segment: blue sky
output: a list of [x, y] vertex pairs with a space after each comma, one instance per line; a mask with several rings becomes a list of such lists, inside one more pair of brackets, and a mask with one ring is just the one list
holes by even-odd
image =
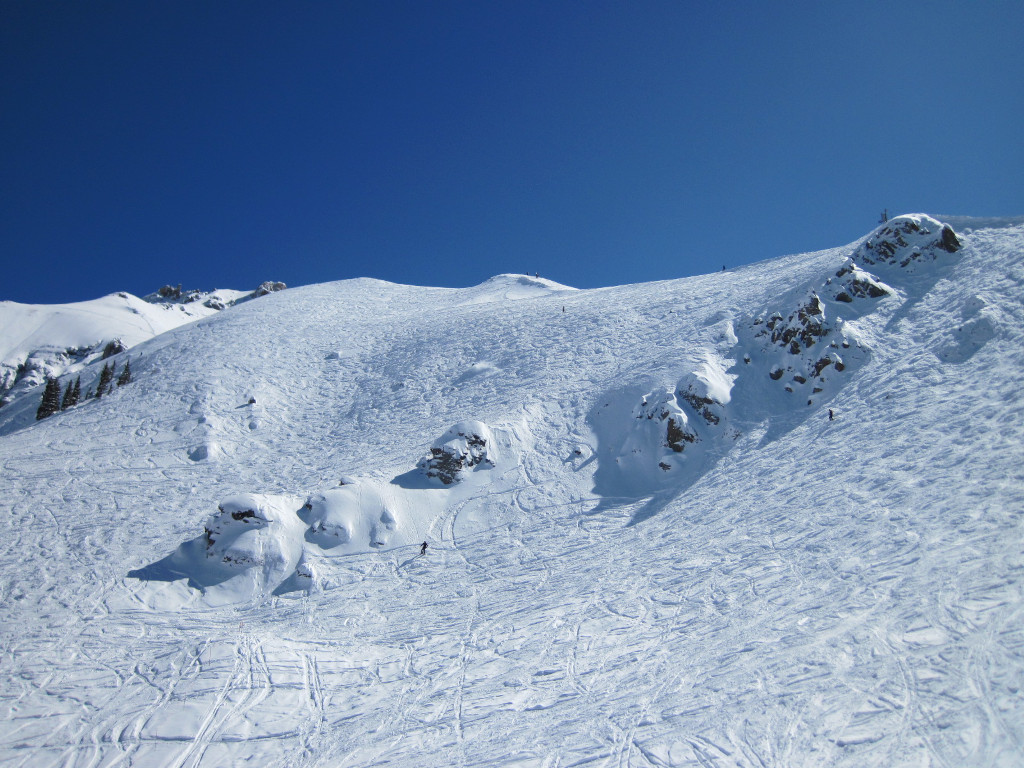
[[849, 242], [874, 227], [880, 211], [986, 215], [1023, 215], [1024, 2], [532, 2], [216, 2], [63, 2], [2, 0], [0, 13], [0, 299], [39, 303], [84, 300], [122, 289], [142, 296], [168, 283], [200, 288], [251, 288], [267, 278], [295, 285], [362, 276], [422, 285], [467, 286], [502, 272], [533, 272], [581, 288], [679, 277]]

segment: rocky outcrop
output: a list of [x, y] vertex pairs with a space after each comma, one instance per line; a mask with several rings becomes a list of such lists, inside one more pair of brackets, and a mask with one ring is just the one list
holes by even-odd
[[858, 267], [852, 259], [848, 259], [846, 263], [836, 272], [834, 278], [829, 278], [826, 282], [824, 290], [828, 291], [834, 300], [843, 303], [852, 304], [856, 299], [869, 298], [879, 298], [891, 294], [892, 290], [877, 280], [874, 276]]
[[200, 302], [204, 306], [213, 310], [220, 311], [236, 304], [287, 289], [287, 284], [277, 281], [264, 281], [254, 290], [248, 293], [237, 291], [205, 291], [197, 289], [183, 290], [180, 283], [176, 286], [164, 285], [156, 292], [142, 298], [151, 304], [166, 305], [186, 305]]
[[265, 281], [258, 286], [253, 293], [253, 297], [258, 298], [274, 292], [278, 292], [286, 289], [287, 287], [284, 282]]
[[811, 348], [821, 339], [829, 334], [831, 329], [825, 318], [824, 306], [818, 295], [812, 292], [802, 303], [785, 318], [780, 312], [773, 312], [767, 319], [757, 318], [754, 322], [754, 326], [762, 326], [754, 336], [759, 337], [768, 336], [770, 343], [788, 351], [791, 355], [799, 355], [803, 350]]
[[417, 466], [424, 471], [427, 476], [438, 480], [445, 485], [450, 485], [463, 479], [468, 472], [474, 469], [493, 467], [496, 462], [493, 453], [493, 436], [489, 427], [478, 421], [467, 421], [455, 425], [433, 444], [429, 455], [421, 459]]
[[878, 228], [852, 255], [855, 261], [872, 266], [897, 266], [905, 269], [937, 260], [942, 254], [950, 254], [960, 250], [962, 246], [959, 238], [950, 226], [924, 214], [911, 214], [895, 217]]
[[680, 405], [675, 390], [663, 390], [649, 393], [644, 396], [640, 404], [634, 411], [635, 419], [648, 421], [658, 425], [659, 443], [660, 447], [667, 448], [676, 453], [683, 453], [687, 446], [699, 442], [699, 436], [689, 423], [689, 419]]
[[[835, 390], [838, 385], [830, 379], [833, 374], [845, 372], [851, 363], [866, 358], [867, 350], [849, 331], [841, 312], [848, 317], [857, 318], [872, 310], [877, 300], [894, 295], [896, 291], [875, 275], [859, 267], [855, 259], [851, 257], [846, 259], [840, 268], [811, 290], [787, 313], [778, 310], [758, 316], [749, 324], [754, 347], [744, 354], [744, 361], [749, 364], [757, 359], [771, 381], [778, 381], [786, 393], [805, 393], [808, 405], [815, 403], [815, 396]], [[902, 232], [905, 225], [894, 219], [895, 231]]]
[[[750, 362], [759, 359], [768, 379], [779, 383], [786, 392], [795, 393], [807, 389], [807, 404], [813, 404], [815, 395], [826, 391], [830, 372], [840, 373], [847, 369], [847, 357], [863, 358], [867, 353], [858, 342], [849, 336], [843, 320], [838, 317], [832, 318], [827, 305], [816, 292], [812, 293], [785, 317], [778, 311], [772, 313], [766, 319], [762, 316], [752, 322], [753, 340], [761, 346], [749, 354]], [[853, 275], [851, 280], [841, 284], [836, 293], [850, 295], [850, 302], [855, 301], [849, 293], [853, 285], [875, 286], [880, 284]], [[864, 297], [875, 295], [864, 287], [859, 293]], [[844, 303], [845, 299], [836, 297], [835, 301]], [[883, 289], [879, 295], [887, 295]]]

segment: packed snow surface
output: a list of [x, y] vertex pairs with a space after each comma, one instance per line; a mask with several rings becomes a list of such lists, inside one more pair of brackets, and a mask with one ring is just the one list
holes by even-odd
[[[0, 410], [0, 471], [6, 534], [0, 546], [0, 763], [22, 766], [988, 766], [1024, 763], [1024, 219], [977, 220], [916, 215], [895, 218], [850, 246], [766, 261], [726, 273], [580, 292], [534, 276], [503, 275], [469, 289], [418, 288], [365, 279], [288, 289], [146, 337], [114, 357], [132, 363], [132, 383], [35, 422], [40, 386]], [[86, 338], [49, 338], [29, 307], [4, 304], [2, 338], [12, 347], [75, 346]], [[84, 358], [72, 372], [87, 385], [105, 363]], [[96, 307], [99, 317], [139, 308], [123, 299]]]

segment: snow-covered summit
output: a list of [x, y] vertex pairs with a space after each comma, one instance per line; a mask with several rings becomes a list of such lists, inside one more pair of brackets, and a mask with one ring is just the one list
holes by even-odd
[[460, 290], [460, 294], [466, 297], [459, 302], [465, 304], [485, 303], [546, 297], [556, 292], [573, 291], [577, 289], [537, 276], [506, 274], [499, 274], [474, 287]]

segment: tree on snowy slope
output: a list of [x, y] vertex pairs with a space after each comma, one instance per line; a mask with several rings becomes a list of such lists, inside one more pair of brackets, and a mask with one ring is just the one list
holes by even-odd
[[100, 399], [107, 391], [113, 377], [114, 370], [112, 362], [111, 364], [105, 364], [100, 376], [97, 386], [95, 396], [96, 399]]
[[81, 389], [80, 376], [73, 383], [69, 382], [60, 405], [60, 410], [65, 410], [78, 404], [81, 394]]
[[72, 398], [74, 389], [74, 383], [69, 381], [64, 391], [64, 393], [60, 403], [60, 410], [63, 411], [70, 407], [70, 402]]
[[61, 402], [61, 392], [59, 383], [57, 379], [52, 377], [47, 376], [43, 395], [41, 403], [37, 411], [36, 419], [40, 420], [52, 415], [60, 410]]
[[117, 386], [120, 387], [131, 382], [132, 378], [130, 366], [130, 360], [126, 360], [124, 368], [117, 380]]

